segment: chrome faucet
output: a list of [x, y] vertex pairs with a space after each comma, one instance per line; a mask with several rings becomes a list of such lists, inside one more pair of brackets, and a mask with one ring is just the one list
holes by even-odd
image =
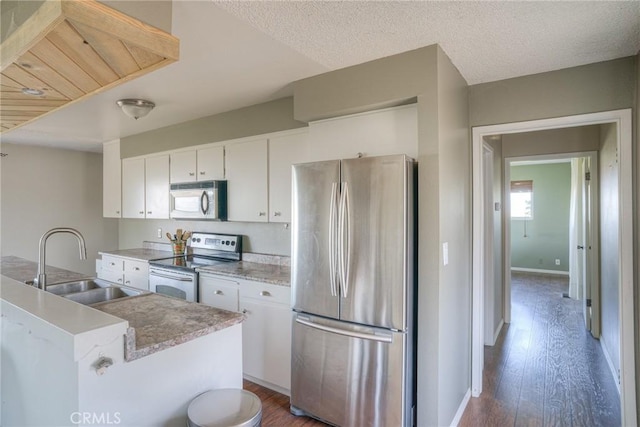
[[58, 233], [69, 233], [75, 235], [78, 240], [79, 244], [80, 260], [86, 260], [86, 247], [84, 239], [80, 232], [72, 228], [65, 228], [61, 227], [59, 228], [54, 228], [44, 233], [41, 237], [39, 243], [39, 258], [37, 272], [37, 276], [34, 280], [34, 286], [37, 286], [39, 289], [46, 290], [46, 278], [45, 267], [46, 263], [45, 259], [46, 245], [47, 239], [52, 235]]

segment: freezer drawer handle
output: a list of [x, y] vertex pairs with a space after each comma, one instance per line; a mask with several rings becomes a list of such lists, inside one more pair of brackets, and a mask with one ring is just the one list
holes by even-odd
[[298, 318], [296, 318], [296, 322], [304, 325], [310, 327], [328, 332], [334, 333], [345, 336], [350, 337], [359, 338], [369, 340], [377, 341], [385, 343], [392, 343], [392, 336], [383, 336], [345, 330], [328, 326], [323, 325], [311, 322]]

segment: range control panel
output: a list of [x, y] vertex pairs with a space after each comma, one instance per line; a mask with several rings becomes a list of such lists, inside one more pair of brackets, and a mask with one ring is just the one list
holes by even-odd
[[198, 232], [193, 232], [189, 244], [193, 248], [230, 252], [241, 252], [241, 247], [242, 235], [217, 234]]

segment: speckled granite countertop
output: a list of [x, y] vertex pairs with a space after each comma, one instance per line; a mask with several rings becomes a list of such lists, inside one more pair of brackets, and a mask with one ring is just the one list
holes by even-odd
[[126, 338], [125, 355], [125, 360], [131, 361], [234, 325], [245, 320], [242, 314], [219, 309], [200, 304], [152, 293], [95, 305], [93, 307], [104, 312], [128, 321], [129, 327]]
[[109, 255], [128, 258], [141, 261], [148, 261], [175, 257], [171, 251], [166, 251], [144, 248], [136, 248], [134, 249], [130, 249], [107, 251], [100, 251], [99, 254], [102, 255]]
[[[16, 256], [3, 256], [0, 260], [0, 273], [5, 276], [23, 283], [33, 280], [37, 274], [37, 262], [30, 261]], [[47, 283], [50, 284], [76, 280], [87, 278], [87, 275], [46, 265], [45, 271], [47, 279]]]
[[244, 261], [238, 262], [227, 262], [205, 267], [198, 268], [197, 271], [203, 273], [207, 273], [258, 281], [283, 286], [290, 286], [291, 280], [290, 266], [257, 263]]

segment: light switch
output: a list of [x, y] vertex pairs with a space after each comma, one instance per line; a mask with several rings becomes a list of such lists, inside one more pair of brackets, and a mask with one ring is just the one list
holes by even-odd
[[443, 245], [443, 264], [444, 266], [448, 265], [449, 261], [448, 244], [448, 242], [444, 242]]

